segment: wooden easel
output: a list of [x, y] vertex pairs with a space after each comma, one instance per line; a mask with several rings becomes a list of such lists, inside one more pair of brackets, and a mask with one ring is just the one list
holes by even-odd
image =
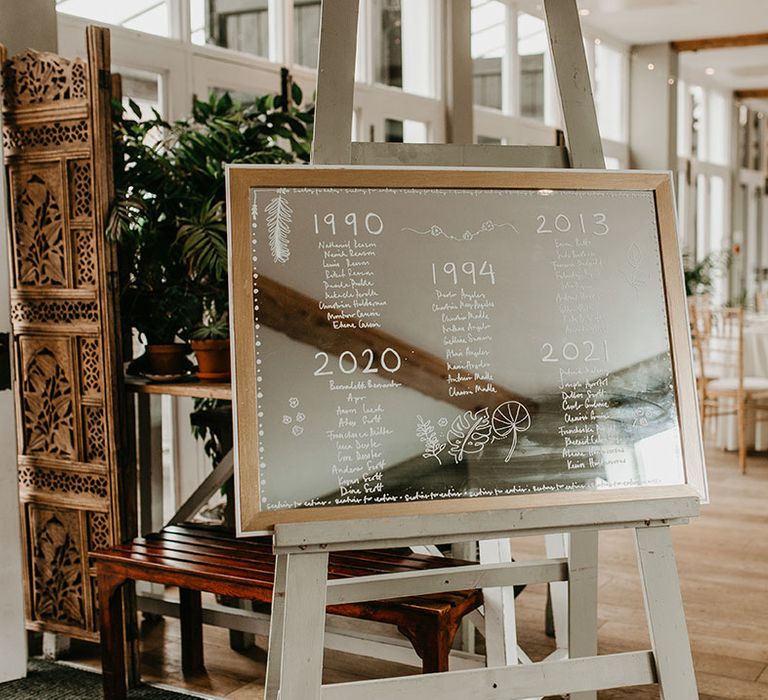
[[[472, 78], [465, 68], [470, 64], [470, 4], [464, 0], [451, 0], [445, 4], [446, 35], [450, 40], [446, 62], [447, 120], [451, 144], [406, 145], [379, 143], [350, 143], [352, 124], [357, 18], [350, 5], [357, 7], [358, 2], [326, 2], [323, 8], [313, 158], [315, 164], [437, 165], [456, 166], [581, 168], [604, 169], [604, 159], [576, 2], [560, 0], [546, 3], [548, 35], [557, 77], [569, 71], [568, 78], [558, 82], [568, 143], [551, 146], [502, 146], [473, 144], [473, 115]], [[557, 657], [563, 657], [571, 647], [586, 655], [597, 652], [597, 592], [596, 588], [597, 534], [590, 535], [577, 535], [571, 544], [578, 549], [582, 567], [589, 563], [595, 575], [585, 577], [579, 596], [582, 619], [570, 640], [567, 584], [553, 583], [550, 588]], [[526, 657], [518, 648], [513, 590], [496, 588], [484, 591], [486, 600], [484, 630], [489, 665], [515, 664]], [[509, 540], [483, 541], [479, 548], [480, 562], [497, 563], [511, 560]], [[546, 537], [548, 556], [566, 557], [570, 541], [567, 535], [553, 534]], [[594, 700], [594, 694], [582, 695], [578, 700]]]
[[[276, 568], [265, 700], [300, 700], [413, 697], [467, 698], [528, 698], [569, 692], [572, 700], [594, 700], [598, 689], [658, 682], [666, 700], [692, 700], [698, 698], [669, 528], [698, 514], [698, 497], [682, 486], [665, 498], [619, 504], [578, 505], [445, 516], [277, 525], [275, 531]], [[313, 164], [338, 164], [580, 168], [604, 169], [604, 160], [575, 0], [544, 0], [549, 40], [567, 135], [567, 144], [545, 147], [473, 145], [469, 1], [446, 0], [447, 76], [446, 88], [448, 145], [351, 143], [358, 0], [325, 0], [322, 5]], [[426, 676], [321, 686], [325, 605], [422, 594], [482, 586], [486, 597], [485, 633], [489, 648], [488, 668]], [[653, 650], [597, 657], [597, 546], [599, 530], [634, 527]], [[406, 546], [415, 547], [481, 540], [481, 564], [424, 575], [369, 576], [347, 581], [327, 581], [328, 553], [345, 549]], [[558, 651], [544, 662], [521, 665], [517, 648], [512, 585], [550, 582]], [[548, 560], [512, 563], [508, 538], [533, 534], [546, 535]]]

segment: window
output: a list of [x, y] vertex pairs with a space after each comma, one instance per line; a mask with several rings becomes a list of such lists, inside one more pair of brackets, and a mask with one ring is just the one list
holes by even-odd
[[[191, 0], [192, 42], [200, 44], [211, 44], [259, 56], [265, 57], [269, 56], [269, 39], [268, 0]], [[199, 23], [202, 17], [202, 27]]]
[[431, 30], [433, 22], [433, 3], [428, 0], [372, 0], [372, 16], [373, 78], [375, 82], [401, 88], [406, 91], [427, 96], [433, 95], [433, 49], [434, 34]]
[[707, 209], [707, 179], [703, 174], [699, 174], [696, 179], [696, 198], [695, 221], [696, 243], [696, 259], [701, 260], [710, 252], [708, 248], [709, 240], [707, 225], [708, 214]]
[[426, 123], [415, 120], [398, 120], [389, 118], [385, 120], [385, 141], [399, 143], [426, 143], [428, 139], [428, 131]]
[[626, 138], [624, 126], [624, 98], [626, 77], [625, 72], [625, 59], [622, 53], [600, 42], [595, 47], [595, 101], [600, 130], [602, 137], [616, 141], [624, 141]]
[[56, 11], [104, 23], [162, 36], [170, 36], [169, 8], [166, 0], [122, 0], [118, 2], [107, 2], [103, 0], [56, 0]]
[[544, 21], [536, 17], [521, 12], [518, 17], [518, 51], [520, 58], [520, 112], [521, 116], [544, 120], [545, 114], [545, 90], [544, 65], [548, 51], [546, 32]]
[[719, 92], [711, 91], [709, 95], [708, 124], [708, 153], [710, 162], [727, 166], [729, 162], [730, 146], [730, 105], [728, 99]]
[[128, 107], [128, 100], [132, 100], [141, 110], [142, 118], [151, 118], [153, 109], [162, 115], [162, 109], [160, 95], [160, 76], [156, 74], [137, 73], [115, 67], [115, 72], [121, 75], [122, 101], [124, 106]]
[[691, 86], [689, 89], [690, 111], [691, 118], [690, 125], [690, 132], [691, 155], [700, 160], [707, 160], [707, 144], [705, 136], [705, 94], [703, 89], [699, 86]]
[[320, 0], [294, 0], [293, 24], [294, 38], [294, 62], [300, 65], [312, 68], [317, 68], [319, 44], [320, 14], [321, 4]]
[[506, 19], [507, 9], [504, 3], [497, 0], [472, 0], [471, 19], [471, 53], [473, 61], [473, 81], [474, 103], [478, 105], [501, 109], [503, 104], [503, 56], [507, 50], [506, 41]]

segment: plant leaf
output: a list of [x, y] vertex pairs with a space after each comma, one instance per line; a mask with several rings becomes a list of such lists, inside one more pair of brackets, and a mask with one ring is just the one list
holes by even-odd
[[457, 463], [467, 454], [475, 454], [480, 453], [491, 439], [492, 429], [487, 407], [477, 411], [468, 410], [456, 417], [453, 421], [447, 435], [447, 439], [450, 446], [450, 451]]

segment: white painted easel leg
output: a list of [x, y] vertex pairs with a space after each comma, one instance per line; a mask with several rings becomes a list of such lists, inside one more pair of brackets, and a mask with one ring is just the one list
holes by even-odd
[[[513, 586], [507, 587], [483, 588], [485, 628], [486, 658], [488, 667], [514, 665], [518, 663], [515, 605]], [[506, 563], [512, 561], [511, 547], [509, 539], [479, 541], [479, 558], [481, 564]]]
[[321, 700], [321, 692], [327, 579], [328, 571], [328, 553], [316, 553], [288, 554], [282, 636], [282, 657], [287, 663], [281, 663], [279, 700]]
[[[569, 535], [568, 630], [568, 658], [590, 657], [597, 654], [597, 617], [598, 531], [574, 531]], [[570, 700], [596, 700], [596, 691], [570, 693]]]
[[697, 700], [698, 694], [679, 584], [679, 580], [669, 526], [639, 528], [635, 530], [639, 563], [649, 627], [662, 700]]
[[[553, 620], [556, 646], [557, 650], [568, 652], [568, 581], [558, 581], [549, 583], [549, 591]], [[546, 554], [548, 558], [566, 558], [568, 554], [568, 536], [565, 532], [556, 534], [545, 535]]]
[[270, 624], [269, 640], [267, 662], [265, 683], [264, 700], [277, 700], [280, 685], [283, 645], [283, 636], [285, 617], [285, 600], [286, 580], [288, 561], [288, 555], [278, 555], [276, 558]]

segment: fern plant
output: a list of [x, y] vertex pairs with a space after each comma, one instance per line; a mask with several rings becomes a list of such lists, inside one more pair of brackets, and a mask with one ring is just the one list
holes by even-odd
[[[119, 241], [123, 318], [149, 341], [157, 337], [189, 336], [214, 325], [219, 333], [228, 314], [225, 166], [229, 163], [272, 164], [306, 162], [309, 158], [314, 108], [299, 108], [304, 95], [284, 70], [282, 94], [263, 96], [248, 104], [235, 103], [228, 94], [211, 94], [207, 100], [193, 99], [191, 117], [170, 123], [154, 112], [151, 118], [142, 120], [139, 108], [130, 101], [127, 109], [114, 103], [115, 179], [116, 195], [108, 223], [108, 235]], [[158, 314], [166, 321], [158, 324]]]

